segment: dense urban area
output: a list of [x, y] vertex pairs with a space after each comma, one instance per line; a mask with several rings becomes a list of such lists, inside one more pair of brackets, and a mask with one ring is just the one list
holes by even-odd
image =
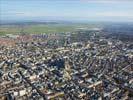
[[[133, 100], [133, 35], [125, 35], [123, 39], [123, 34], [117, 31], [113, 31], [108, 29], [104, 30], [99, 28], [95, 28], [89, 29], [80, 28], [73, 32], [58, 33], [54, 33], [44, 34], [46, 33], [38, 34], [25, 34], [22, 30], [22, 34], [9, 34], [0, 37], [0, 100]], [[114, 33], [119, 33], [117, 35]]]

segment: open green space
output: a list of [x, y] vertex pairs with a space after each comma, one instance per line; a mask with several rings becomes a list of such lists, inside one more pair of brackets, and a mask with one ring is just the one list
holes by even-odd
[[77, 30], [79, 28], [91, 28], [96, 27], [96, 25], [82, 24], [45, 24], [47, 25], [43, 24], [45, 25], [26, 25], [22, 26], [14, 25], [4, 25], [0, 26], [0, 35], [9, 34], [18, 34], [22, 32], [28, 34], [34, 34], [49, 33], [60, 33], [69, 32], [73, 32]]

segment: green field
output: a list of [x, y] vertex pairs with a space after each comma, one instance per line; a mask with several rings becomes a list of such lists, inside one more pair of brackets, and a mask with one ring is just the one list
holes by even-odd
[[6, 25], [0, 26], [0, 35], [9, 34], [18, 34], [23, 31], [24, 33], [29, 34], [33, 34], [48, 33], [56, 33], [71, 32], [75, 31], [79, 28], [85, 28], [83, 27], [87, 28], [91, 28], [96, 27], [96, 25], [82, 24], [47, 24], [45, 25], [26, 25], [21, 27], [16, 25]]

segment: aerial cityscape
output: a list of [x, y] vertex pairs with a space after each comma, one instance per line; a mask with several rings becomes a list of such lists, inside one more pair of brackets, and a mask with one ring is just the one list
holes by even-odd
[[[73, 1], [61, 0], [50, 1], [46, 0], [27, 0], [19, 1], [1, 0], [0, 3], [0, 69], [0, 100], [133, 100], [133, 15], [133, 9], [131, 10], [133, 2], [129, 0], [122, 0], [118, 1], [116, 0], [108, 1], [110, 0], [71, 0]], [[126, 13], [128, 12], [132, 12], [131, 14]], [[89, 14], [89, 11], [93, 11]], [[108, 13], [104, 12], [108, 11]]]

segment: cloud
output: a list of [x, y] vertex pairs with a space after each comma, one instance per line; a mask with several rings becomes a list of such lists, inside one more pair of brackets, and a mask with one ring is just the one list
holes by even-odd
[[[106, 11], [104, 12], [92, 12], [86, 13], [84, 12], [81, 14], [76, 13], [74, 14], [70, 12], [61, 14], [60, 13], [54, 14], [54, 16], [63, 17], [71, 17], [75, 18], [74, 17], [81, 18], [85, 18], [96, 17], [94, 18], [103, 17], [101, 18], [105, 17], [107, 18], [111, 17], [116, 18], [116, 17], [127, 18], [132, 18], [133, 20], [133, 12], [129, 11], [126, 12], [114, 11], [109, 12], [111, 11]], [[36, 12], [36, 10], [33, 14], [33, 12], [27, 12], [29, 11], [25, 12], [10, 12], [6, 14], [2, 15], [4, 16], [7, 15], [21, 17], [40, 17], [53, 16], [53, 13], [47, 12], [43, 12], [39, 11], [41, 12]]]
[[35, 13], [31, 12], [28, 12], [24, 11], [26, 12], [21, 11], [17, 12], [18, 11], [14, 12], [16, 11], [11, 12], [13, 11], [9, 12], [2, 12], [3, 17], [4, 16], [7, 15], [14, 16], [18, 16], [31, 17], [36, 17], [41, 15], [44, 16], [45, 14], [41, 12], [33, 12]]
[[103, 12], [95, 14], [98, 16], [111, 17], [122, 17], [133, 18], [133, 12]]

